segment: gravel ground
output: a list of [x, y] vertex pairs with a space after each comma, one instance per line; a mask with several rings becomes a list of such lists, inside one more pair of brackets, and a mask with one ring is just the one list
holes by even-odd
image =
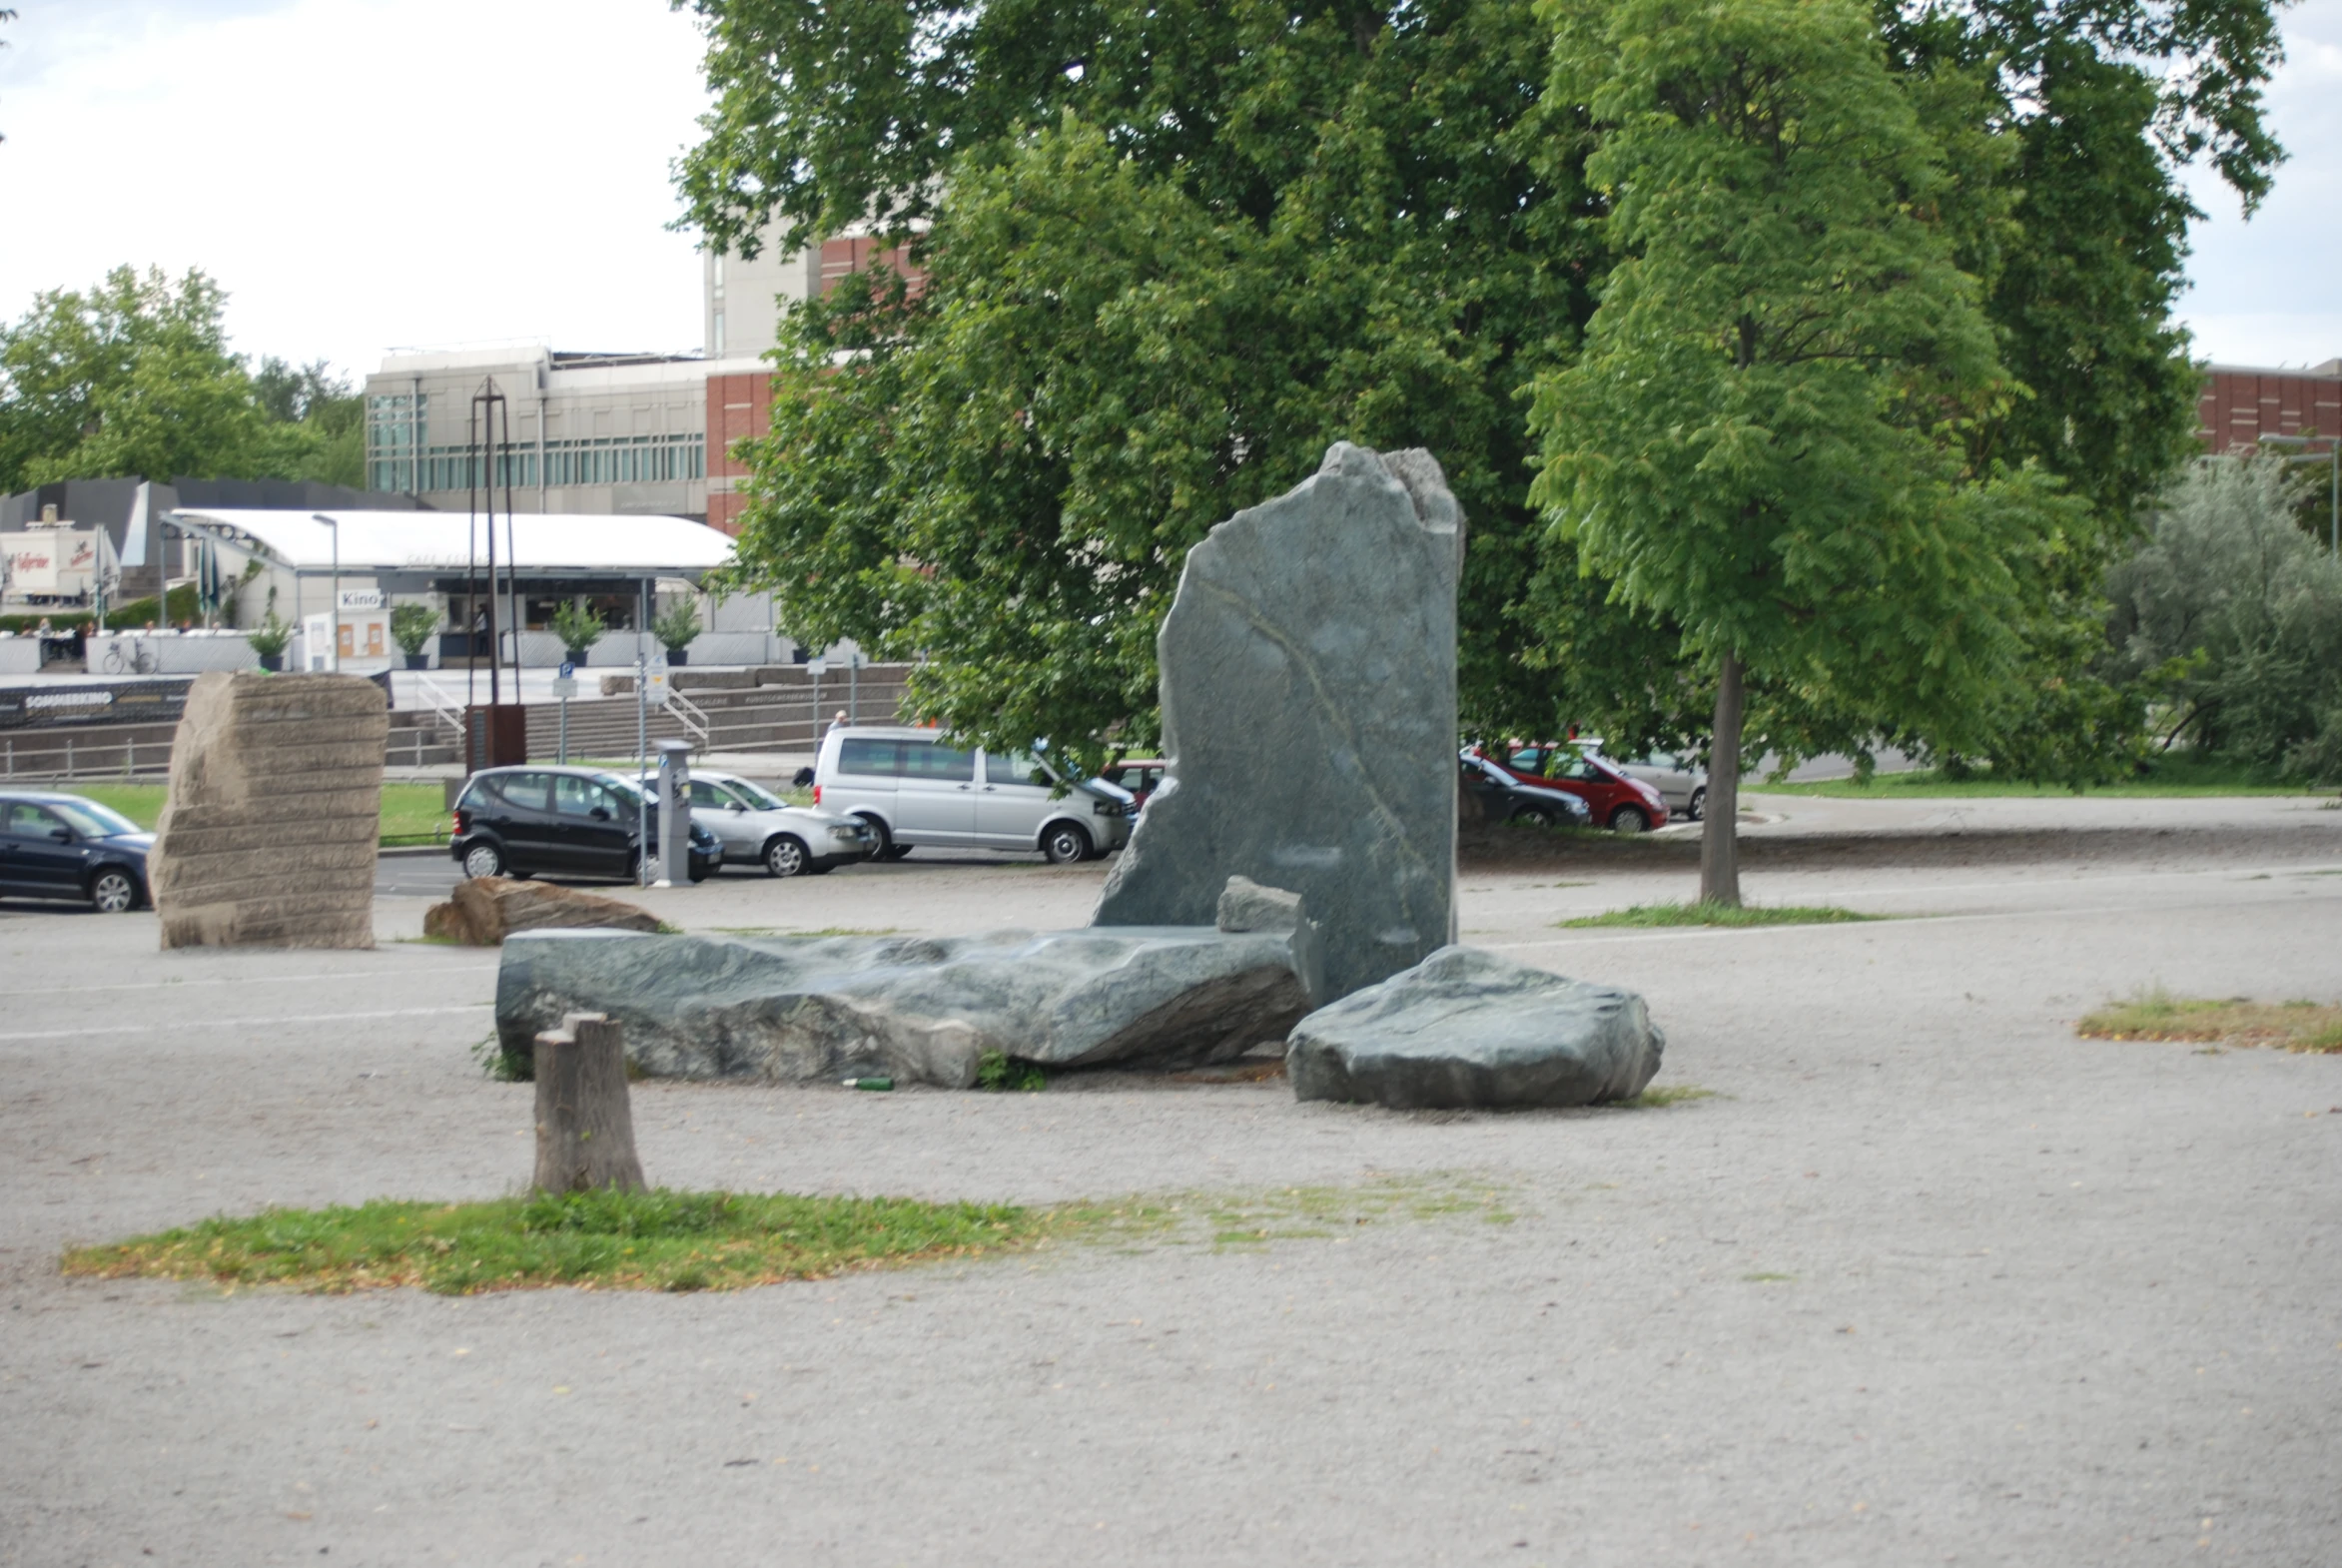
[[[1028, 1097], [638, 1085], [635, 1111], [645, 1167], [662, 1183], [1041, 1200], [1135, 1192], [1272, 1193], [1299, 1184], [1498, 1192], [1509, 1224], [1476, 1209], [1245, 1246], [1182, 1238], [696, 1297], [548, 1291], [448, 1300], [405, 1290], [340, 1298], [58, 1278], [58, 1249], [219, 1212], [395, 1195], [490, 1196], [526, 1179], [530, 1090], [479, 1078], [469, 1048], [486, 1033], [493, 955], [387, 940], [420, 929], [421, 898], [385, 896], [373, 954], [156, 953], [152, 917], [0, 912], [0, 1563], [1117, 1563], [2029, 1564], [2342, 1562], [2342, 1059], [2072, 1039], [2077, 1013], [2147, 983], [2195, 994], [2335, 998], [2342, 983], [2342, 821], [2240, 803], [2231, 836], [2076, 816], [2089, 852], [1897, 864], [1888, 850], [1751, 861], [1750, 896], [1911, 916], [1880, 924], [1722, 932], [1555, 931], [1557, 918], [1691, 891], [1678, 863], [1474, 870], [1464, 880], [1465, 937], [1563, 972], [1641, 988], [1670, 1035], [1664, 1083], [1716, 1092], [1666, 1109], [1456, 1117], [1295, 1105], [1282, 1085], [1171, 1088], [1120, 1078]], [[1098, 869], [913, 860], [784, 884], [737, 876], [643, 900], [687, 926], [941, 931], [1082, 921]]]

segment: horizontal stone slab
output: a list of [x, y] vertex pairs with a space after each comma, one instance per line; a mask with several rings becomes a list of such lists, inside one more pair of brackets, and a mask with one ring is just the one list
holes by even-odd
[[602, 1012], [623, 1027], [628, 1061], [650, 1076], [699, 1079], [748, 1077], [813, 1082], [870, 1072], [956, 1089], [971, 1086], [986, 1051], [1051, 1067], [1123, 1065], [1170, 1069], [1231, 1059], [1255, 1044], [1279, 1041], [1310, 1004], [1295, 932], [1224, 933], [1208, 928], [1121, 928], [1049, 933], [1003, 931], [963, 937], [781, 940], [582, 932], [518, 932], [505, 941], [497, 991], [497, 1031], [504, 1051], [525, 1058], [536, 1035], [570, 1012]]

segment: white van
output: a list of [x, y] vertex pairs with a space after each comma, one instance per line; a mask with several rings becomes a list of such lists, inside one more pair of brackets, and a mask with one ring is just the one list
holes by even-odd
[[944, 744], [937, 731], [907, 727], [838, 725], [825, 734], [815, 767], [814, 800], [818, 810], [868, 820], [879, 834], [879, 858], [897, 859], [916, 846], [1042, 851], [1053, 864], [1088, 859], [1122, 847], [1129, 840], [1134, 812], [1130, 793], [1104, 781], [1084, 780], [1060, 795], [1055, 772], [1030, 754], [961, 749]]

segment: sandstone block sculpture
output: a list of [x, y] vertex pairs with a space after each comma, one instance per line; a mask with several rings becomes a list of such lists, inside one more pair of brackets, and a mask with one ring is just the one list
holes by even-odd
[[1325, 995], [1338, 998], [1410, 968], [1452, 940], [1456, 795], [1455, 596], [1463, 534], [1462, 516], [1435, 459], [1420, 450], [1381, 454], [1343, 442], [1331, 446], [1318, 473], [1280, 498], [1230, 517], [1190, 551], [1158, 644], [1168, 773], [1107, 883], [1094, 919], [1098, 928], [1210, 925], [1231, 875], [1303, 895], [1322, 938]]
[[1665, 1040], [1637, 993], [1573, 981], [1479, 950], [1452, 945], [1411, 970], [1331, 1004], [1293, 1027], [1287, 1051], [1288, 1076], [1298, 1100], [1377, 1102], [1395, 1108], [1569, 1107], [1630, 1098], [1641, 1093], [1659, 1070]]
[[150, 859], [150, 878], [165, 949], [189, 946], [373, 947], [374, 880], [381, 827], [381, 791], [388, 727], [387, 697], [374, 682], [352, 675], [207, 672], [196, 679], [178, 728], [168, 798]]
[[636, 906], [618, 900], [540, 882], [501, 878], [476, 878], [456, 884], [448, 901], [430, 907], [424, 917], [424, 935], [476, 946], [498, 946], [512, 933], [548, 929], [607, 929], [654, 933], [660, 927], [656, 917]]
[[1233, 1059], [1255, 1044], [1279, 1042], [1311, 1006], [1292, 932], [1225, 933], [1207, 928], [996, 932], [952, 938], [745, 939], [545, 931], [517, 934], [504, 944], [495, 1005], [503, 1051], [526, 1059], [536, 1036], [573, 1012], [601, 1013], [623, 1030], [627, 1059], [649, 1076], [700, 1079], [746, 1077], [813, 1083], [872, 1073], [944, 1087], [969, 1088], [987, 1051], [1046, 1066], [1124, 1065], [1171, 1069]]

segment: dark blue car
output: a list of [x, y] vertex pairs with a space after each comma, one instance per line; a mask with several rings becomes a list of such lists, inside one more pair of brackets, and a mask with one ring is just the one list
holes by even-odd
[[103, 913], [121, 913], [150, 903], [147, 860], [155, 836], [111, 808], [72, 794], [39, 792], [0, 792], [0, 897], [84, 901]]

